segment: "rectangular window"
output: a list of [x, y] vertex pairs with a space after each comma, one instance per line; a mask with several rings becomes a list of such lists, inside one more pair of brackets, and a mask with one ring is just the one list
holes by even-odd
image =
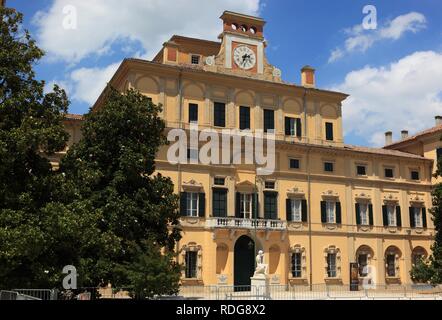
[[327, 274], [329, 278], [333, 278], [337, 276], [336, 269], [336, 254], [334, 253], [328, 253], [327, 256]]
[[250, 126], [250, 107], [240, 106], [240, 130], [246, 130], [251, 129]]
[[396, 276], [395, 259], [395, 255], [393, 254], [387, 254], [386, 258], [387, 270], [387, 276], [391, 277], [395, 277]]
[[187, 216], [196, 217], [198, 216], [198, 204], [199, 194], [194, 192], [188, 192], [187, 195]]
[[197, 149], [189, 149], [191, 148], [187, 149], [187, 159], [189, 160], [198, 161], [198, 153], [199, 153]]
[[186, 251], [185, 258], [185, 277], [190, 279], [191, 278], [197, 278], [197, 271], [196, 273], [197, 267], [197, 252], [195, 251]]
[[275, 182], [273, 181], [265, 181], [265, 189], [275, 189]]
[[193, 64], [198, 65], [200, 62], [200, 56], [198, 55], [192, 55], [191, 58], [191, 64]]
[[326, 140], [331, 141], [335, 140], [334, 139], [333, 134], [333, 123], [329, 122], [327, 122], [325, 123], [326, 133]]
[[332, 162], [324, 162], [324, 171], [329, 172], [333, 172], [334, 168], [333, 169], [334, 165]]
[[270, 130], [274, 130], [275, 126], [274, 125], [274, 111], [272, 110], [264, 109], [264, 132], [268, 132]]
[[413, 212], [414, 226], [418, 228], [421, 228], [422, 226], [422, 222], [421, 207], [413, 207]]
[[269, 219], [276, 220], [277, 218], [277, 194], [274, 192], [264, 192], [264, 215], [265, 219]]
[[189, 123], [193, 123], [191, 122], [197, 123], [198, 121], [198, 105], [196, 104], [190, 103], [189, 106]]
[[300, 278], [302, 275], [302, 255], [300, 252], [296, 252], [292, 254], [292, 277], [295, 278]]
[[388, 178], [393, 178], [394, 176], [394, 170], [391, 168], [385, 168], [384, 173], [385, 171], [385, 177]]
[[366, 174], [366, 166], [360, 165], [358, 165], [357, 168], [357, 175], [365, 176]]
[[300, 137], [301, 135], [301, 119], [297, 118], [287, 117], [285, 117], [285, 135], [290, 136], [296, 136]]
[[300, 163], [299, 159], [291, 159], [289, 160], [290, 162], [290, 169], [299, 169], [300, 167]]
[[411, 179], [414, 180], [419, 180], [419, 171], [417, 171], [413, 170], [412, 172], [411, 170]]
[[360, 219], [361, 225], [369, 225], [368, 210], [368, 204], [366, 203], [360, 203], [359, 205], [360, 215]]
[[359, 254], [358, 258], [359, 272], [359, 276], [364, 277], [365, 277], [368, 275], [368, 271], [366, 267], [368, 264], [368, 258], [367, 254]]
[[249, 219], [251, 218], [252, 208], [252, 194], [250, 194], [242, 193], [240, 196], [240, 213], [242, 217], [242, 218]]
[[335, 223], [335, 211], [336, 203], [331, 201], [327, 201], [326, 204], [326, 222], [329, 223]]
[[214, 126], [221, 127], [225, 127], [225, 103], [214, 102]]
[[436, 160], [438, 161], [442, 156], [442, 148], [437, 148], [436, 153]]
[[225, 189], [213, 189], [213, 197], [212, 201], [213, 205], [213, 216], [216, 217], [226, 217], [227, 215], [227, 190]]
[[225, 178], [223, 177], [215, 177], [214, 180], [214, 185], [223, 186], [225, 185]]
[[292, 217], [292, 221], [297, 222], [301, 222], [302, 220], [302, 201], [299, 199], [291, 199], [291, 207]]
[[387, 205], [387, 212], [388, 222], [388, 226], [396, 226], [396, 206], [392, 205]]

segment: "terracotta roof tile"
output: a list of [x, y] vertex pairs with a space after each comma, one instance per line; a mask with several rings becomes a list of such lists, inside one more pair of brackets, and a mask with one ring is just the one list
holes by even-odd
[[72, 120], [84, 120], [84, 119], [83, 115], [77, 114], [71, 114], [67, 113], [69, 114], [65, 114], [65, 119]]
[[394, 156], [411, 158], [418, 159], [427, 159], [427, 158], [414, 154], [400, 151], [396, 150], [392, 150], [380, 148], [374, 148], [362, 146], [348, 145], [344, 145], [345, 149], [354, 151], [359, 152], [369, 153], [373, 154], [386, 155]]
[[384, 148], [393, 148], [401, 144], [406, 142], [410, 142], [417, 139], [427, 135], [433, 134], [439, 132], [441, 132], [442, 134], [442, 125], [440, 125], [421, 131], [414, 135], [396, 142], [392, 143], [388, 145], [384, 146]]

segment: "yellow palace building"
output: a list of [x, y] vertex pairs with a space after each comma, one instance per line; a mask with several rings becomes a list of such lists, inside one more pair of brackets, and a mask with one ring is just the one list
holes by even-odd
[[[184, 265], [182, 285], [249, 285], [254, 269], [256, 250], [263, 250], [271, 284], [348, 284], [350, 280], [350, 263], [359, 262], [359, 280], [380, 284], [411, 284], [409, 273], [416, 258], [429, 255], [434, 233], [430, 212], [432, 177], [434, 158], [430, 158], [417, 146], [411, 151], [396, 144], [386, 148], [371, 148], [348, 145], [343, 142], [342, 103], [347, 94], [318, 89], [315, 85], [315, 70], [307, 65], [301, 71], [301, 85], [284, 82], [279, 69], [269, 63], [265, 54], [266, 43], [263, 34], [265, 23], [261, 18], [226, 11], [222, 15], [223, 30], [218, 42], [175, 36], [166, 42], [153, 60], [125, 59], [109, 83], [123, 92], [129, 88], [137, 89], [163, 107], [162, 115], [169, 130], [175, 128], [189, 129], [193, 122], [201, 129], [226, 129], [275, 131], [276, 167], [272, 175], [257, 175], [255, 164], [224, 165], [193, 163], [172, 164], [166, 158], [168, 146], [160, 150], [156, 161], [157, 170], [173, 180], [176, 193], [180, 194], [182, 238], [177, 245], [179, 260]], [[67, 115], [66, 128], [71, 135], [70, 145], [80, 139], [81, 116]], [[103, 104], [105, 91], [92, 108], [98, 108]], [[195, 153], [189, 148], [187, 157], [192, 159]]]

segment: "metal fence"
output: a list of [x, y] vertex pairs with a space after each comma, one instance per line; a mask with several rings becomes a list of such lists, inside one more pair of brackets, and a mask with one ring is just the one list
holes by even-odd
[[316, 284], [312, 285], [269, 285], [268, 287], [262, 286], [227, 286], [223, 285], [215, 286], [190, 286], [182, 287], [177, 298], [185, 299], [218, 300], [399, 300], [417, 299], [432, 300], [442, 300], [442, 287], [438, 286], [422, 285], [372, 285], [364, 287], [360, 286], [357, 291], [350, 291], [349, 285], [337, 285]]

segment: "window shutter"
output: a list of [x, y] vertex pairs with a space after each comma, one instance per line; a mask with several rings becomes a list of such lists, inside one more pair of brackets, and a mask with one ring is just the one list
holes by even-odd
[[199, 217], [205, 217], [205, 193], [199, 193], [199, 205], [198, 203], [199, 209]]
[[373, 206], [370, 202], [368, 209], [369, 207], [369, 222], [370, 226], [373, 226], [374, 225], [373, 212]]
[[183, 216], [187, 216], [187, 193], [185, 192], [181, 192], [180, 195], [180, 215]]
[[235, 217], [237, 218], [241, 218], [240, 205], [240, 193], [238, 192], [236, 192], [235, 207]]
[[355, 207], [356, 219], [356, 224], [359, 225], [361, 224], [360, 209], [360, 207], [359, 203], [355, 203]]
[[299, 118], [297, 118], [296, 121], [296, 135], [297, 137], [301, 137], [302, 135], [301, 119]]
[[341, 206], [340, 202], [336, 202], [336, 222], [337, 224], [341, 224], [342, 223], [341, 220], [342, 222], [341, 216], [342, 218], [341, 211]]
[[321, 221], [322, 223], [326, 223], [326, 203], [325, 201], [321, 201]]
[[258, 218], [259, 216], [259, 200], [258, 195], [257, 193], [253, 193], [252, 198], [252, 212], [253, 218]]
[[288, 136], [290, 135], [290, 119], [289, 117], [285, 117], [285, 135]]
[[422, 218], [423, 228], [427, 228], [427, 223], [426, 208], [424, 207], [422, 207]]
[[409, 212], [410, 226], [411, 228], [415, 228], [415, 223], [414, 216], [413, 207], [409, 207]]
[[401, 227], [402, 226], [401, 219], [401, 208], [400, 206], [396, 206], [396, 223], [398, 227]]
[[292, 221], [292, 212], [291, 199], [286, 199], [286, 220], [288, 221]]
[[307, 220], [307, 200], [303, 199], [302, 202], [302, 220], [303, 222], [307, 222], [308, 218]]
[[388, 217], [387, 206], [385, 205], [382, 206], [383, 220], [383, 224], [384, 226], [388, 226]]

